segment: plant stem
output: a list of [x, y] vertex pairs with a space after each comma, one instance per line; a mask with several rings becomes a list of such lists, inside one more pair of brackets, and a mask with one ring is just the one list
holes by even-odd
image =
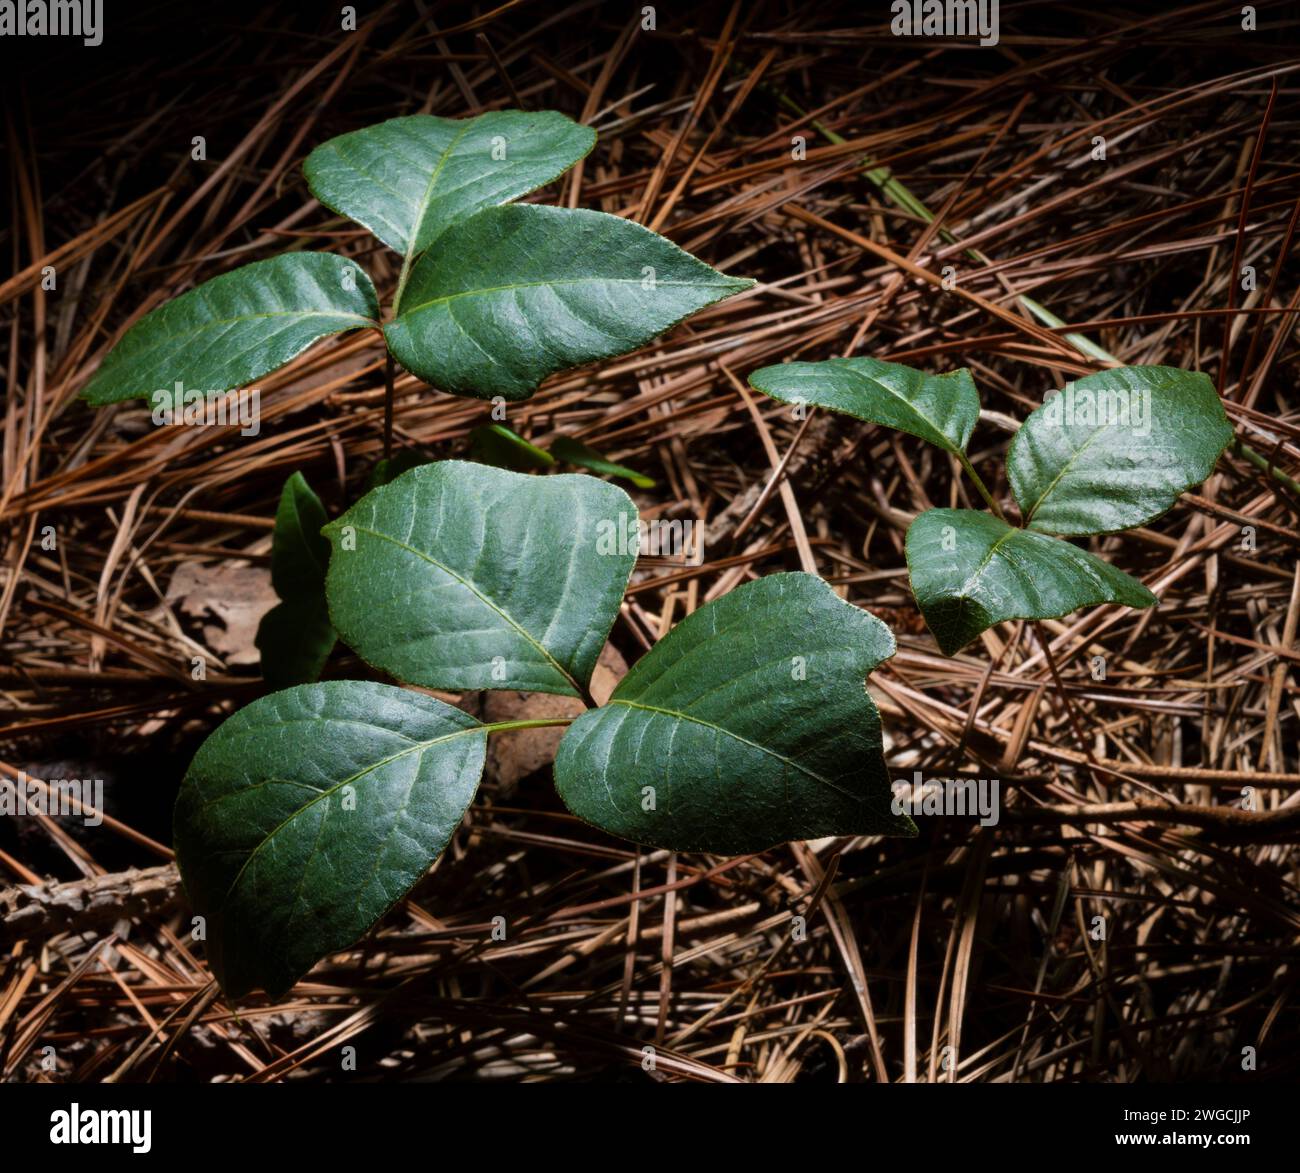
[[505, 732], [535, 728], [569, 726], [575, 718], [567, 717], [556, 717], [554, 718], [520, 719], [487, 724], [482, 727], [486, 733]]
[[995, 499], [983, 481], [976, 472], [967, 455], [963, 452], [956, 455], [962, 467], [985, 502], [999, 520], [1006, 521], [1005, 515]]
[[1268, 459], [1256, 451], [1239, 438], [1234, 438], [1233, 450], [1259, 469], [1266, 472], [1296, 495], [1300, 497], [1300, 484], [1285, 474]]

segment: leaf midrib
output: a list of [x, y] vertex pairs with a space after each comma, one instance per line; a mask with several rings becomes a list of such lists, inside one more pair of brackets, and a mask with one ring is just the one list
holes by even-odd
[[1073, 451], [1056, 476], [1038, 497], [1030, 508], [1025, 520], [1025, 528], [1030, 528], [1037, 513], [1060, 482], [1067, 474], [1079, 458], [1090, 446], [1096, 438], [1108, 429], [1107, 425], [1100, 425], [1090, 434], [1078, 448]]
[[611, 698], [604, 707], [608, 708], [617, 705], [687, 721], [718, 732], [774, 758], [791, 767], [853, 802], [860, 802], [861, 798], [798, 762], [720, 725], [683, 712], [619, 698]]
[[[588, 283], [613, 284], [641, 284], [644, 278], [617, 278], [588, 275], [582, 277], [522, 282], [457, 292], [436, 297], [409, 308], [403, 308], [392, 324], [400, 324], [403, 319], [435, 305], [464, 298], [484, 296], [530, 288], [550, 288]], [[676, 287], [695, 289], [730, 288], [739, 284], [735, 278], [725, 278], [720, 282], [655, 280], [655, 288]]]
[[189, 340], [209, 330], [254, 320], [281, 318], [305, 319], [323, 317], [338, 319], [345, 318], [356, 321], [359, 326], [372, 326], [377, 324], [374, 319], [345, 310], [314, 311], [288, 310], [242, 315], [228, 318], [208, 319], [196, 328], [176, 333], [168, 333], [152, 346], [130, 352], [122, 352], [122, 361], [134, 363], [143, 357], [150, 355], [169, 344]]
[[434, 191], [441, 175], [457, 146], [473, 126], [475, 119], [465, 119], [462, 128], [455, 135], [441, 154], [439, 161], [431, 175], [422, 198], [416, 206], [406, 253], [407, 258], [412, 258], [416, 253], [422, 222], [431, 204]]
[[[914, 403], [885, 383], [874, 377], [849, 368], [841, 368], [846, 370], [852, 377], [877, 386], [908, 409], [913, 415], [935, 433], [940, 439], [937, 446], [954, 455], [960, 455], [962, 451], [947, 435], [939, 423], [925, 416]], [[923, 389], [928, 378], [921, 383]]]
[[537, 639], [512, 616], [483, 592], [477, 585], [431, 555], [388, 534], [358, 525], [357, 532], [364, 533], [394, 545], [434, 565], [463, 586], [516, 630], [555, 670], [574, 689], [574, 695], [581, 696], [581, 689], [576, 680]]
[[[434, 746], [468, 735], [487, 735], [491, 727], [481, 724], [475, 724], [429, 740], [417, 742], [387, 757], [371, 763], [355, 773], [328, 788], [317, 792], [315, 797], [297, 808], [263, 837], [249, 854], [216, 907], [214, 915], [223, 911], [232, 894], [238, 886], [246, 870], [265, 846], [269, 843], [286, 827], [322, 800], [328, 798], [342, 788], [375, 771], [412, 753], [423, 753]], [[265, 785], [275, 781], [288, 785], [303, 785], [291, 779], [267, 779]]]
[[971, 592], [978, 587], [979, 581], [983, 576], [992, 562], [1002, 544], [1013, 538], [1019, 533], [1026, 532], [1015, 527], [1008, 526], [1007, 531], [1001, 535], [993, 542], [980, 562], [968, 576], [957, 594], [964, 599], [970, 597]]

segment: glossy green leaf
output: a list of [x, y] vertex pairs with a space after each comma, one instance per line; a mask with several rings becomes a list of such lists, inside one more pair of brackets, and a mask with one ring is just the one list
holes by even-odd
[[220, 392], [242, 387], [283, 365], [322, 337], [376, 324], [379, 314], [376, 293], [368, 275], [353, 261], [327, 253], [295, 252], [251, 264], [215, 278], [157, 308], [133, 325], [108, 355], [84, 391], [83, 397], [96, 406], [138, 397], [153, 397], [160, 391], [172, 397], [178, 384], [183, 390]]
[[262, 678], [273, 688], [279, 689], [318, 680], [336, 643], [336, 638], [322, 591], [319, 597], [280, 602], [264, 615], [259, 625], [255, 643], [260, 653]]
[[646, 489], [655, 487], [656, 483], [654, 479], [626, 466], [610, 461], [595, 450], [575, 439], [565, 436], [559, 436], [552, 442], [550, 450], [554, 457], [569, 464], [597, 473], [626, 479], [636, 487]]
[[259, 699], [229, 718], [200, 746], [181, 787], [174, 814], [174, 842], [185, 888], [195, 913], [205, 918], [207, 961], [226, 994], [233, 999], [259, 987], [279, 998], [324, 955], [350, 946], [408, 891], [446, 846], [475, 793], [484, 766], [487, 729], [466, 713], [429, 697], [382, 684], [334, 681], [297, 687]]
[[751, 281], [727, 277], [636, 223], [599, 212], [527, 205], [508, 205], [484, 210], [446, 230], [413, 266], [396, 318], [385, 329], [390, 350], [406, 369], [442, 390], [482, 398], [526, 399], [550, 373], [631, 351], [703, 307], [751, 286]]
[[868, 358], [839, 358], [818, 362], [794, 362], [765, 367], [751, 374], [748, 381], [754, 388], [783, 402], [818, 406], [913, 435], [954, 454], [964, 453], [980, 412], [979, 394], [967, 369], [934, 376], [899, 364]]
[[260, 622], [255, 644], [261, 653], [262, 676], [275, 689], [317, 680], [335, 644], [335, 634], [329, 620], [325, 597], [325, 576], [329, 558], [329, 542], [319, 533], [327, 520], [322, 504], [301, 473], [296, 471], [284, 484], [276, 515], [271, 558], [272, 583], [281, 602], [267, 613]]
[[421, 114], [401, 117], [331, 139], [311, 152], [303, 166], [311, 191], [321, 203], [359, 223], [400, 254], [415, 255], [427, 248], [447, 227], [485, 207], [506, 203], [551, 182], [585, 156], [595, 144], [596, 132], [556, 112], [496, 111], [465, 119], [450, 119]]
[[892, 795], [883, 758], [880, 718], [865, 686], [866, 675], [896, 650], [889, 630], [875, 617], [839, 599], [825, 582], [809, 574], [773, 574], [744, 585], [687, 617], [635, 664], [603, 707], [585, 712], [566, 732], [556, 759], [555, 776], [563, 801], [582, 819], [621, 838], [656, 847], [735, 854], [761, 850], [783, 841], [837, 834], [915, 834], [910, 818], [891, 812]]
[[1213, 385], [1206, 375], [1164, 366], [1114, 368], [1074, 381], [1030, 415], [1014, 437], [1007, 459], [1008, 476], [1028, 528], [1066, 536], [1114, 532], [1144, 524], [1169, 510], [1183, 491], [1206, 480], [1233, 433]]
[[339, 636], [371, 665], [407, 683], [442, 689], [510, 689], [576, 695], [586, 686], [618, 611], [636, 556], [636, 508], [622, 490], [596, 478], [573, 475], [537, 477], [459, 461], [445, 461], [417, 468], [369, 494], [324, 530], [333, 547], [326, 583], [330, 612]]
[[988, 513], [969, 510], [931, 509], [918, 516], [907, 531], [906, 546], [912, 589], [923, 615], [942, 651], [950, 656], [993, 625], [1004, 620], [1057, 618], [1089, 604], [1116, 603], [1139, 608], [1153, 605], [1158, 600], [1141, 582], [1065, 540], [1011, 526]]
[[325, 572], [329, 558], [329, 544], [320, 531], [328, 520], [322, 503], [301, 472], [295, 472], [286, 481], [278, 504], [273, 535], [271, 562], [272, 584], [280, 598], [288, 600], [319, 592], [323, 587]]
[[555, 458], [549, 453], [532, 444], [510, 429], [498, 424], [487, 424], [474, 428], [470, 434], [471, 453], [475, 460], [498, 467], [526, 471], [552, 467], [556, 463]]

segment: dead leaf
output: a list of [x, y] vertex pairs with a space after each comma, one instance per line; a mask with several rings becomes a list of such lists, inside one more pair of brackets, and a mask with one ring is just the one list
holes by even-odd
[[278, 601], [271, 583], [269, 568], [228, 562], [214, 565], [187, 561], [176, 568], [166, 591], [167, 600], [185, 616], [201, 623], [204, 643], [229, 665], [256, 665], [261, 658], [254, 642], [261, 617]]
[[[561, 727], [520, 730], [494, 736], [489, 741], [485, 776], [497, 783], [499, 796], [509, 796], [522, 778], [552, 763], [565, 729]], [[511, 691], [491, 691], [483, 693], [477, 714], [485, 722], [554, 717], [577, 717], [584, 709], [583, 702], [576, 698], [549, 694]], [[608, 642], [602, 650], [592, 677], [592, 695], [600, 703], [604, 703], [629, 666], [617, 650]]]

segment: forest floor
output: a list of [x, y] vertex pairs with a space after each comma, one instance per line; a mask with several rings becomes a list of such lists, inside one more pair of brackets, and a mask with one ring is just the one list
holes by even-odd
[[[19, 73], [2, 137], [11, 209], [3, 224], [4, 437], [0, 461], [0, 773], [10, 779], [103, 778], [104, 824], [72, 818], [0, 819], [0, 1070], [5, 1080], [246, 1081], [341, 1078], [340, 1047], [356, 1047], [356, 1079], [642, 1079], [643, 1046], [656, 1048], [654, 1078], [714, 1081], [1149, 1081], [1291, 1079], [1299, 1072], [1300, 796], [1300, 523], [1299, 270], [1300, 24], [1292, 6], [1262, 2], [1253, 33], [1223, 4], [1137, 5], [1082, 14], [1039, 2], [1003, 6], [1000, 44], [897, 37], [854, 5], [661, 5], [652, 31], [633, 5], [514, 3], [489, 9], [387, 3], [349, 34], [278, 4], [195, 37], [173, 6], [150, 6], [71, 66]], [[506, 422], [535, 443], [568, 434], [657, 481], [632, 493], [644, 517], [696, 521], [706, 533], [702, 564], [643, 557], [612, 639], [611, 663], [634, 661], [673, 621], [755, 575], [809, 567], [897, 632], [899, 654], [873, 674], [892, 777], [999, 779], [1000, 819], [924, 818], [918, 840], [859, 838], [795, 844], [736, 860], [635, 850], [568, 816], [549, 783], [545, 741], [494, 751], [481, 791], [443, 859], [359, 947], [324, 961], [281, 1003], [224, 1004], [205, 969], [170, 857], [170, 807], [193, 750], [222, 718], [263, 691], [252, 637], [270, 594], [271, 521], [284, 478], [302, 469], [333, 514], [358, 495], [381, 451], [385, 356], [373, 333], [325, 341], [261, 383], [261, 431], [154, 427], [144, 406], [91, 410], [77, 396], [113, 343], [139, 314], [226, 269], [294, 247], [354, 255], [391, 298], [399, 259], [310, 197], [299, 164], [328, 137], [408, 112], [458, 117], [515, 105], [561, 110], [600, 131], [593, 155], [534, 199], [630, 216], [755, 286], [626, 358], [553, 377]], [[971, 454], [995, 493], [1007, 494], [1002, 458], [1018, 421], [1069, 379], [1122, 362], [1206, 371], [1238, 436], [1210, 480], [1149, 526], [1091, 544], [1158, 594], [1158, 609], [1093, 608], [1042, 625], [1002, 624], [952, 658], [940, 655], [909, 594], [903, 535], [921, 509], [972, 504], [948, 457], [888, 430], [751, 396], [744, 377], [765, 363], [856, 354], [975, 375], [985, 406]], [[490, 406], [441, 394], [403, 373], [396, 383], [395, 442], [433, 457], [462, 456]], [[327, 676], [367, 671], [340, 648]]]

